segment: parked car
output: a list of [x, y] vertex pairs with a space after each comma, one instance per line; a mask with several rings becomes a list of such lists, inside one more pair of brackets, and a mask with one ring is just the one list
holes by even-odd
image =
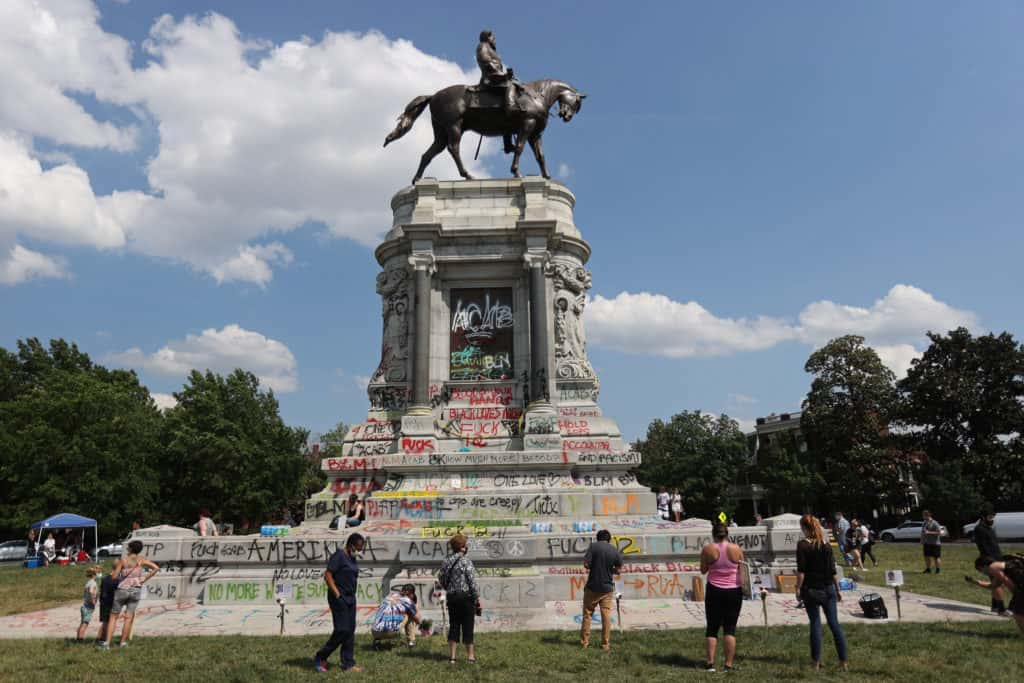
[[[906, 521], [896, 527], [885, 529], [879, 534], [879, 538], [884, 542], [905, 541], [918, 541], [920, 540], [923, 521]], [[946, 526], [941, 526], [941, 531], [940, 538], [948, 538], [948, 532]]]
[[115, 542], [97, 548], [96, 556], [100, 558], [111, 557], [120, 557], [123, 553], [123, 542]]
[[28, 539], [22, 539], [20, 540], [13, 540], [0, 543], [0, 561], [21, 561], [25, 560], [28, 554]]
[[[1006, 513], [996, 513], [994, 525], [996, 536], [999, 540], [1010, 539], [1020, 539], [1024, 538], [1024, 512], [1008, 512]], [[973, 533], [978, 521], [963, 526], [963, 534], [973, 541]]]

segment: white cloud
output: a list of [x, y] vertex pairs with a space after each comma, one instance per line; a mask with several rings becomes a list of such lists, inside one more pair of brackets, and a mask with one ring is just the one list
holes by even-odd
[[695, 302], [681, 303], [659, 294], [622, 292], [612, 300], [597, 295], [586, 307], [586, 326], [589, 337], [594, 344], [628, 353], [666, 356], [671, 358], [725, 355], [741, 351], [751, 351], [765, 349], [795, 337], [795, 330], [783, 320], [762, 316], [755, 319], [718, 318]]
[[[324, 223], [331, 234], [370, 244], [391, 225], [386, 200], [409, 179], [433, 137], [427, 112], [407, 136], [384, 150], [381, 145], [395, 118], [414, 96], [477, 78], [454, 63], [425, 54], [406, 40], [390, 40], [381, 34], [327, 33], [319, 40], [304, 37], [275, 44], [242, 37], [232, 20], [216, 14], [176, 20], [167, 15], [156, 21], [142, 47], [147, 63], [133, 70], [129, 43], [99, 27], [96, 7], [86, 0], [53, 3], [10, 0], [0, 5], [0, 132], [7, 131], [0, 153], [0, 191], [21, 198], [16, 203], [1, 201], [0, 239], [15, 233], [37, 241], [124, 249], [188, 264], [221, 282], [238, 281], [267, 285], [276, 269], [292, 260], [287, 247], [273, 237], [310, 222]], [[129, 150], [135, 143], [135, 127], [96, 119], [76, 101], [72, 93], [85, 93], [104, 103], [120, 105], [123, 117], [152, 122], [159, 134], [159, 147], [146, 165], [147, 191], [127, 190], [96, 197], [85, 172], [73, 162], [73, 149], [37, 154], [32, 141], [38, 136], [66, 146]], [[444, 178], [456, 175], [446, 152], [437, 158], [427, 172]], [[63, 160], [57, 168], [42, 170], [41, 157]], [[467, 154], [465, 161], [472, 173], [482, 174], [482, 166]]]
[[188, 334], [184, 340], [172, 340], [158, 350], [148, 355], [138, 348], [132, 348], [120, 353], [108, 354], [107, 359], [111, 362], [164, 375], [185, 377], [192, 369], [203, 371], [208, 369], [224, 375], [240, 367], [256, 375], [261, 383], [279, 393], [295, 392], [298, 387], [297, 364], [293, 354], [286, 345], [256, 332], [247, 330], [235, 324], [229, 324], [220, 330], [206, 329], [199, 335]]
[[353, 377], [353, 379], [359, 389], [363, 391], [367, 390], [371, 378], [369, 376], [357, 375]]
[[560, 162], [557, 167], [556, 175], [563, 180], [569, 178], [572, 174], [572, 168], [568, 164], [564, 162]]
[[165, 411], [177, 406], [178, 403], [176, 398], [171, 394], [151, 392], [151, 396], [159, 409]]
[[[869, 308], [820, 301], [809, 304], [799, 313], [796, 323], [780, 318], [765, 317], [732, 319], [717, 317], [695, 302], [681, 303], [659, 294], [623, 292], [611, 300], [597, 295], [588, 305], [585, 321], [591, 342], [595, 345], [625, 352], [674, 358], [716, 356], [766, 349], [786, 341], [797, 340], [816, 348], [833, 338], [848, 334], [864, 336], [886, 365], [901, 377], [905, 375], [912, 359], [919, 356], [928, 331], [943, 333], [959, 326], [978, 327], [977, 317], [973, 312], [957, 309], [936, 299], [929, 293], [909, 285], [897, 284]], [[739, 394], [732, 398], [739, 404]]]
[[745, 394], [739, 393], [731, 393], [729, 396], [730, 401], [736, 404], [754, 404], [758, 403], [758, 399], [754, 397]]
[[61, 259], [56, 259], [15, 244], [5, 257], [0, 257], [0, 284], [15, 285], [35, 278], [60, 278], [65, 279], [70, 277]]

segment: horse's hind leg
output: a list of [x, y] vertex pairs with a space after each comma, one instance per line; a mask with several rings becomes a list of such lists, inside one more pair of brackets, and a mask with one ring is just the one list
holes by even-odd
[[450, 126], [447, 131], [448, 141], [447, 146], [448, 150], [455, 162], [460, 175], [467, 180], [472, 180], [472, 177], [466, 170], [461, 159], [460, 148], [462, 133], [462, 129], [457, 126]]
[[445, 147], [445, 136], [443, 130], [436, 127], [434, 128], [435, 136], [433, 143], [423, 154], [418, 168], [413, 180], [413, 184], [421, 178], [425, 169], [432, 159], [438, 155]]

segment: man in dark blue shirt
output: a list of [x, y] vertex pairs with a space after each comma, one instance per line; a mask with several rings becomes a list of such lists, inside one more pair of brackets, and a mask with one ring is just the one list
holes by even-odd
[[592, 616], [595, 608], [599, 607], [602, 621], [602, 649], [610, 650], [611, 620], [611, 612], [615, 591], [614, 578], [623, 565], [621, 553], [611, 542], [612, 538], [608, 529], [597, 532], [596, 541], [589, 546], [584, 557], [584, 566], [589, 572], [588, 579], [584, 589], [583, 608], [580, 636], [580, 643], [583, 648], [588, 647], [589, 643]]
[[333, 629], [331, 636], [322, 648], [315, 654], [314, 663], [317, 671], [323, 673], [327, 672], [327, 660], [336, 648], [341, 648], [341, 664], [343, 671], [362, 671], [361, 667], [355, 666], [354, 651], [356, 620], [356, 590], [359, 572], [357, 561], [363, 550], [365, 541], [363, 536], [354, 532], [348, 537], [345, 547], [334, 552], [328, 562], [323, 578], [328, 587], [328, 604], [332, 613]]

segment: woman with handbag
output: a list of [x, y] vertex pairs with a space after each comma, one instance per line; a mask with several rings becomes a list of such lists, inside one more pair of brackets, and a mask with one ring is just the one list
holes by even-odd
[[446, 600], [449, 619], [448, 641], [449, 647], [449, 664], [455, 664], [457, 645], [460, 639], [466, 645], [468, 663], [476, 663], [474, 647], [474, 617], [480, 614], [479, 591], [475, 577], [475, 569], [472, 562], [466, 555], [468, 548], [467, 538], [462, 534], [457, 534], [449, 540], [450, 553], [442, 562], [439, 573], [439, 582], [446, 593]]
[[811, 656], [816, 671], [822, 668], [821, 654], [822, 640], [821, 609], [825, 614], [826, 620], [833, 636], [841, 669], [847, 671], [847, 647], [844, 633], [838, 619], [837, 603], [841, 601], [834, 555], [830, 544], [826, 541], [822, 527], [813, 515], [803, 515], [799, 521], [804, 537], [797, 545], [797, 565], [798, 569], [797, 594], [803, 602], [809, 618]]

